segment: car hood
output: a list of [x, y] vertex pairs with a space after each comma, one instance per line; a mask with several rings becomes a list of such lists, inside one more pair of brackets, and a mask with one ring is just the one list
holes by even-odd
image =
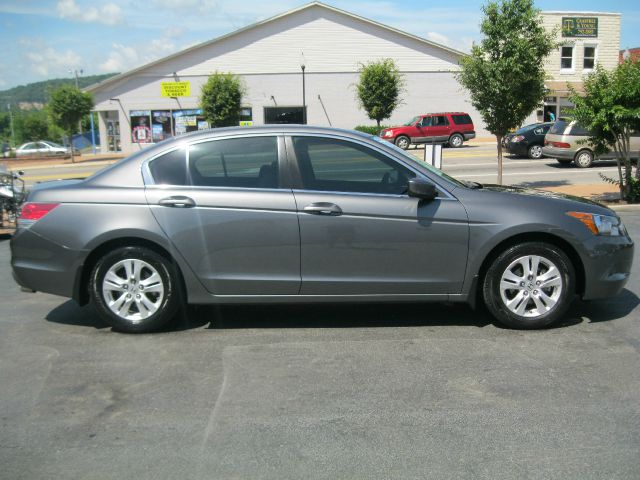
[[522, 195], [542, 197], [569, 200], [600, 207], [607, 208], [607, 207], [595, 201], [572, 195], [526, 187], [522, 187], [507, 185], [487, 184], [483, 184], [482, 188], [486, 190]]

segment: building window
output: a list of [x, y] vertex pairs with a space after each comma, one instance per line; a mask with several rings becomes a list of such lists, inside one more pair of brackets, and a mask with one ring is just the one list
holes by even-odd
[[150, 127], [151, 123], [150, 118], [151, 114], [150, 110], [137, 110], [133, 111], [130, 111], [132, 143], [144, 144], [152, 142], [151, 128]]
[[561, 46], [561, 70], [573, 70], [573, 54], [574, 46]]
[[265, 124], [303, 124], [303, 107], [264, 107], [264, 114]]
[[584, 70], [591, 70], [595, 67], [596, 51], [596, 46], [584, 46], [584, 57], [583, 66]]
[[174, 120], [175, 130], [175, 135], [179, 135], [198, 130], [205, 130], [210, 128], [209, 124], [205, 119], [201, 109], [192, 109], [190, 110], [175, 110], [172, 112]]
[[240, 109], [239, 116], [239, 121], [242, 122], [252, 122], [253, 119], [252, 114], [252, 108], [250, 107], [243, 107]]
[[170, 110], [157, 110], [152, 112], [152, 122], [151, 126], [153, 142], [158, 142], [168, 138], [172, 137], [172, 116]]

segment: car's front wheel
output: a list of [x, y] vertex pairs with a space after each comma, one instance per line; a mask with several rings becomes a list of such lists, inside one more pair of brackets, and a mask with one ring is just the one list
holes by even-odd
[[400, 135], [402, 136], [398, 136], [395, 140], [395, 145], [405, 150], [410, 146], [411, 143], [410, 138], [404, 135]]
[[96, 264], [91, 275], [90, 291], [92, 299], [100, 316], [117, 330], [130, 333], [141, 333], [157, 330], [169, 324], [175, 316], [180, 305], [180, 297], [178, 289], [178, 275], [172, 263], [157, 253], [147, 248], [134, 246], [115, 249], [103, 256]]
[[555, 322], [563, 315], [573, 299], [574, 294], [575, 274], [573, 264], [562, 250], [551, 244], [539, 242], [527, 242], [507, 248], [494, 260], [488, 269], [484, 278], [483, 291], [484, 302], [491, 313], [501, 323], [512, 328], [529, 329], [545, 327]]

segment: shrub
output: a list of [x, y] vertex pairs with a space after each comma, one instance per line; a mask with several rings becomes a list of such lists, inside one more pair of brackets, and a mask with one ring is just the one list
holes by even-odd
[[355, 127], [354, 126], [354, 130], [365, 133], [377, 136], [379, 136], [380, 132], [384, 129], [390, 127], [382, 125], [380, 126], [370, 125], [359, 125]]

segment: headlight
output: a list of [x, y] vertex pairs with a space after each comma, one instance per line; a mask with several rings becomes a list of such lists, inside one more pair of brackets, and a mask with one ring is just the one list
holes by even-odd
[[626, 234], [626, 230], [622, 222], [618, 217], [579, 212], [567, 212], [568, 215], [581, 221], [590, 231], [596, 235], [609, 236], [622, 236]]
[[389, 131], [385, 131], [383, 136], [386, 137], [391, 137], [393, 135], [393, 131], [391, 130], [387, 130]]

